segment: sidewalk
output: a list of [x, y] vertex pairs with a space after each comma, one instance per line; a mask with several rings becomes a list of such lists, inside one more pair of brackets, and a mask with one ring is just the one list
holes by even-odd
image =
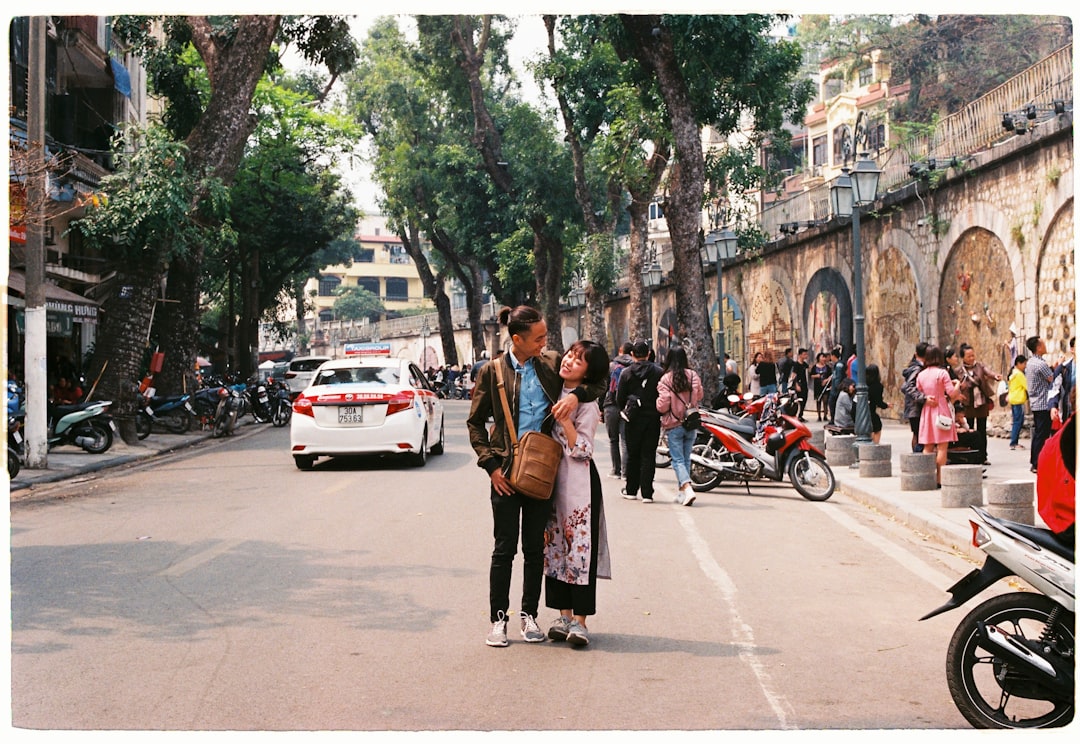
[[[74, 446], [65, 445], [47, 452], [47, 469], [31, 469], [24, 466], [10, 484], [9, 496], [17, 491], [43, 484], [68, 480], [87, 474], [184, 449], [212, 437], [211, 430], [201, 431], [194, 424], [192, 429], [184, 434], [161, 433], [156, 429], [144, 440], [135, 445], [128, 445], [119, 436], [115, 436], [111, 447], [104, 454], [91, 454]], [[249, 419], [240, 423], [232, 438], [249, 435], [262, 426]]]
[[[946, 546], [953, 547], [981, 560], [985, 555], [971, 545], [971, 531], [968, 521], [971, 509], [967, 507], [947, 508], [942, 506], [941, 491], [902, 491], [900, 487], [900, 453], [911, 453], [911, 433], [908, 427], [893, 421], [884, 421], [881, 443], [891, 445], [892, 477], [860, 477], [858, 470], [841, 465], [834, 469], [840, 491], [851, 498], [885, 513]], [[1021, 438], [1020, 443], [1025, 449], [1009, 450], [1008, 439], [990, 436], [987, 441], [988, 459], [991, 464], [985, 471], [983, 505], [986, 505], [986, 485], [1003, 481], [1025, 481], [1034, 483], [1036, 476], [1030, 472], [1030, 439]], [[1035, 510], [1035, 526], [1045, 527]], [[809, 425], [813, 431], [822, 425], [810, 420]]]

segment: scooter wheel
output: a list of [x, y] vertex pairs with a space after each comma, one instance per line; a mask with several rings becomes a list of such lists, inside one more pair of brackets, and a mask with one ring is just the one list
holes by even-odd
[[820, 455], [799, 452], [792, 455], [787, 465], [787, 475], [789, 480], [801, 496], [812, 501], [824, 501], [830, 498], [835, 489], [835, 479], [832, 469]]
[[139, 412], [136, 417], [135, 425], [137, 437], [140, 440], [146, 439], [150, 435], [152, 428], [152, 421], [146, 413]]
[[1075, 617], [1045, 596], [1034, 592], [1019, 592], [992, 597], [976, 607], [962, 620], [952, 636], [946, 658], [946, 675], [949, 691], [958, 709], [971, 725], [977, 728], [1049, 728], [1065, 726], [1074, 719], [1074, 698], [1071, 687], [1065, 694], [1040, 683], [1038, 677], [1016, 668], [1016, 664], [984, 648], [980, 639], [980, 626], [991, 626], [1024, 642], [1036, 642], [1071, 667], [1075, 645], [1073, 631]]
[[108, 425], [95, 421], [91, 421], [76, 434], [76, 436], [86, 437], [91, 440], [89, 443], [82, 445], [84, 450], [92, 454], [101, 454], [107, 451], [111, 446], [113, 439], [112, 431]]
[[8, 450], [8, 467], [9, 479], [12, 480], [17, 476], [21, 468], [21, 460], [17, 452], [13, 449], [9, 447]]

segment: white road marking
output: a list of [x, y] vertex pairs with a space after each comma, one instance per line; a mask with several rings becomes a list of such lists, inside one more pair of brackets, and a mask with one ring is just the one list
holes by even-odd
[[789, 703], [777, 692], [769, 674], [754, 652], [756, 644], [752, 627], [743, 620], [737, 607], [738, 593], [735, 584], [713, 556], [706, 541], [701, 536], [690, 512], [686, 510], [679, 510], [677, 515], [692, 550], [704, 574], [714, 583], [729, 611], [733, 635], [733, 641], [738, 650], [739, 658], [751, 669], [766, 700], [779, 721], [778, 728], [790, 730], [798, 727], [789, 722], [789, 716], [794, 713]]

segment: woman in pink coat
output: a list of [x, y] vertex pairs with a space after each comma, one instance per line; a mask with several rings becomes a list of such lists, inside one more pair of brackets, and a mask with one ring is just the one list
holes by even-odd
[[[926, 397], [921, 414], [918, 441], [924, 445], [924, 452], [936, 454], [937, 485], [940, 489], [941, 468], [946, 464], [949, 444], [957, 440], [956, 426], [952, 402], [959, 398], [961, 394], [958, 386], [954, 384], [945, 365], [944, 355], [940, 347], [930, 346], [927, 350], [924, 360], [925, 367], [916, 377], [916, 389]], [[938, 416], [947, 417], [949, 423], [948, 428], [942, 428], [938, 422]]]

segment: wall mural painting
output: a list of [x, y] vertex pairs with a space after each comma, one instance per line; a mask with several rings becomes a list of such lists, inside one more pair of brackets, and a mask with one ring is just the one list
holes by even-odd
[[[892, 245], [874, 253], [870, 264], [870, 274], [865, 299], [865, 335], [867, 349], [876, 351], [876, 358], [867, 358], [866, 364], [878, 364], [885, 391], [885, 400], [894, 403], [901, 400], [902, 371], [907, 365], [920, 338], [918, 291], [910, 264], [900, 250]], [[884, 412], [885, 417], [903, 415], [897, 406]]]
[[772, 350], [774, 359], [778, 359], [784, 348], [795, 345], [792, 341], [792, 322], [790, 312], [783, 289], [775, 280], [769, 280], [754, 293], [749, 305], [746, 331], [746, 352], [751, 357], [758, 351]]
[[[723, 298], [723, 319], [724, 343], [725, 349], [721, 352], [726, 351], [741, 369], [744, 361], [744, 345], [743, 320], [741, 310], [730, 295], [725, 294]], [[709, 321], [715, 344], [719, 345], [720, 326], [717, 313], [718, 305], [714, 300], [709, 307]]]
[[952, 249], [943, 268], [938, 319], [938, 337], [941, 345], [958, 347], [963, 342], [975, 348], [977, 358], [997, 373], [1007, 373], [1010, 359], [1013, 352], [1011, 326], [1015, 324], [1015, 290], [1007, 252], [1001, 241], [994, 233], [982, 228], [973, 228], [962, 235]]

